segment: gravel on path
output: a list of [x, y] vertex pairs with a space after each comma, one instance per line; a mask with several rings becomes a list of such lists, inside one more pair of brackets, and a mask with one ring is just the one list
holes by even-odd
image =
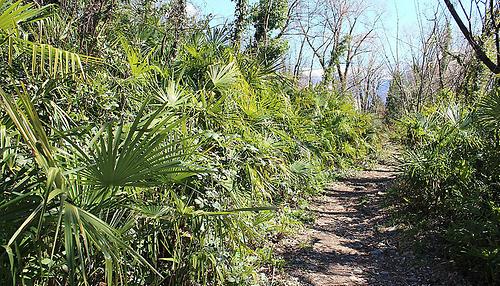
[[310, 209], [315, 213], [317, 218], [314, 224], [307, 226], [305, 230], [295, 237], [284, 239], [280, 244], [278, 251], [286, 261], [284, 273], [273, 281], [280, 281], [278, 285], [313, 285], [317, 286], [338, 285], [468, 285], [459, 274], [451, 270], [448, 263], [436, 257], [418, 257], [407, 247], [402, 247], [401, 243], [402, 239], [401, 230], [389, 224], [389, 215], [383, 206], [384, 197], [387, 189], [397, 174], [388, 166], [378, 166], [373, 170], [356, 172], [355, 175], [332, 184], [326, 189], [323, 195], [312, 201]]

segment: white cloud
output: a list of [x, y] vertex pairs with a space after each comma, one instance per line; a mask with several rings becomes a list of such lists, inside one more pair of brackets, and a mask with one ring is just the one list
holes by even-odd
[[186, 6], [186, 9], [187, 15], [190, 19], [192, 17], [196, 17], [200, 14], [200, 10], [194, 5], [192, 3], [188, 2]]

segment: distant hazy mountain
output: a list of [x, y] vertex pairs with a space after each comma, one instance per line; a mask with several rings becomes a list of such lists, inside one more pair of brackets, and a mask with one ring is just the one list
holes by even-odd
[[[305, 70], [301, 72], [301, 80], [300, 78], [301, 85], [307, 85], [309, 81], [309, 76], [311, 79], [311, 81], [313, 85], [320, 83], [322, 79], [324, 74], [322, 69], [315, 69], [311, 70]], [[381, 99], [384, 104], [386, 104], [387, 96], [389, 90], [391, 79], [383, 79], [380, 83], [378, 88], [377, 89], [377, 93], [378, 95]]]
[[320, 82], [321, 82], [324, 73], [322, 69], [314, 69], [312, 70], [304, 70], [300, 73], [301, 75], [299, 80], [301, 85], [304, 86], [308, 84], [309, 82], [309, 78], [311, 78], [311, 81], [314, 86]]
[[391, 80], [389, 79], [383, 79], [380, 83], [378, 88], [377, 91], [378, 96], [379, 96], [384, 104], [386, 104], [387, 96], [389, 89]]

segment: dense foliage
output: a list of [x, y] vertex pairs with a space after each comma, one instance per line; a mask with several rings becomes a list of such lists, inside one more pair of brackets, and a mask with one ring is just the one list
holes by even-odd
[[[268, 275], [283, 263], [273, 255], [272, 244], [312, 217], [305, 210], [310, 196], [316, 194], [343, 169], [374, 159], [387, 133], [380, 130], [394, 130], [396, 144], [402, 145], [399, 180], [391, 197], [403, 220], [418, 238], [431, 238], [440, 251], [475, 280], [494, 285], [500, 284], [500, 117], [498, 7], [493, 0], [471, 2], [470, 16], [460, 1], [443, 1], [470, 47], [456, 45], [450, 19], [440, 19], [441, 6], [426, 20], [421, 19], [409, 38], [406, 55], [390, 55], [376, 41], [379, 18], [365, 1], [235, 0], [234, 23], [214, 25], [211, 16], [190, 15], [187, 0], [88, 1], [24, 1], [0, 0], [0, 285], [268, 285]], [[465, 19], [454, 10], [460, 3]]]
[[299, 89], [293, 80], [278, 72], [278, 62], [232, 47], [229, 29], [210, 27], [196, 22], [196, 28], [171, 37], [160, 13], [145, 2], [140, 10], [125, 4], [115, 7], [100, 6], [101, 11], [82, 26], [82, 21], [91, 11], [47, 6], [41, 10], [20, 2], [0, 1], [0, 57], [5, 64], [1, 65], [0, 181], [0, 284], [7, 285], [132, 285], [240, 285], [265, 283], [265, 277], [259, 274], [275, 262], [268, 241], [287, 231], [301, 213], [293, 210], [309, 195], [319, 191], [336, 169], [364, 159], [374, 152], [376, 137], [371, 115], [356, 112], [349, 98], [323, 87]]
[[433, 105], [420, 113], [408, 115], [398, 123], [399, 133], [406, 149], [402, 156], [400, 184], [396, 187], [396, 193], [402, 203], [401, 213], [420, 236], [441, 240], [445, 244], [444, 254], [453, 260], [470, 274], [476, 274], [475, 281], [487, 281], [492, 284], [498, 284], [500, 280], [500, 142], [499, 134], [500, 118], [500, 90], [497, 85], [473, 106], [448, 101], [438, 106]]

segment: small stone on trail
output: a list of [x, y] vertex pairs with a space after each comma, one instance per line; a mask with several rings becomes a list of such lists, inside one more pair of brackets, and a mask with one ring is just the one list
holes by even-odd
[[383, 251], [378, 249], [372, 251], [369, 253], [373, 256], [379, 257], [383, 255]]

